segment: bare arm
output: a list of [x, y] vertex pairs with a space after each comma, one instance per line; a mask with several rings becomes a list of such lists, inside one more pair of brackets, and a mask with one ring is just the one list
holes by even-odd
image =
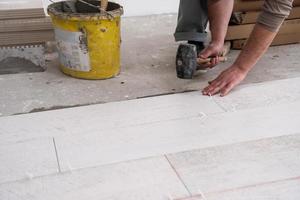
[[213, 57], [213, 58], [210, 65], [205, 66], [210, 68], [214, 66], [218, 63], [218, 59], [217, 57], [222, 50], [226, 34], [228, 28], [228, 24], [230, 19], [233, 8], [234, 0], [209, 0], [208, 3], [208, 16], [210, 24], [210, 29], [212, 37], [212, 40], [208, 47], [200, 54], [200, 57], [205, 59], [209, 57]]
[[250, 71], [260, 58], [266, 51], [272, 42], [284, 20], [289, 14], [292, 7], [293, 0], [266, 0], [263, 7], [263, 11], [260, 15], [257, 22], [258, 22], [254, 28], [250, 36], [244, 49], [236, 60], [235, 64], [247, 72]]
[[215, 43], [223, 43], [225, 38], [228, 27], [228, 24], [232, 13], [234, 1], [232, 0], [209, 0], [208, 5], [208, 16], [210, 24], [210, 28], [212, 36], [212, 41]]
[[272, 42], [277, 33], [278, 32], [273, 32], [268, 30], [265, 26], [260, 24], [256, 24], [244, 48], [241, 52], [234, 64], [242, 70], [246, 72], [249, 72], [263, 55], [265, 53]]
[[210, 85], [203, 90], [203, 94], [208, 95], [213, 95], [220, 92], [222, 97], [226, 95], [237, 85], [245, 78], [247, 74], [254, 66], [257, 62], [262, 56], [268, 48], [272, 42], [272, 41], [276, 35], [276, 32], [272, 32], [267, 29], [264, 25], [257, 24], [249, 38], [247, 43], [245, 47], [242, 51], [233, 65], [229, 68], [224, 71], [214, 80], [210, 84]]
[[[221, 96], [225, 96], [237, 85], [245, 78], [248, 73], [254, 66], [257, 62], [263, 55], [266, 51], [272, 42], [277, 33], [279, 28], [284, 20], [288, 15], [292, 7], [293, 0], [265, 0], [265, 2], [262, 13], [258, 19], [258, 22], [255, 26], [250, 36], [246, 45], [238, 57], [234, 64], [220, 74], [215, 80], [211, 81], [207, 87], [203, 91], [203, 95], [214, 95], [221, 92]], [[213, 14], [214, 17], [221, 17], [216, 14]]]

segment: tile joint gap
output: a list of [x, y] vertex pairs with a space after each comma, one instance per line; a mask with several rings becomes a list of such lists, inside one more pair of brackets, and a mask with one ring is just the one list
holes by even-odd
[[186, 184], [184, 182], [180, 175], [175, 168], [169, 159], [167, 155], [164, 155], [165, 158], [169, 164], [172, 169], [175, 173], [180, 182], [181, 182], [187, 191], [189, 195], [189, 197], [192, 197], [193, 196], [191, 192], [188, 188]]
[[58, 153], [56, 144], [55, 139], [53, 136], [52, 140], [53, 138], [53, 143], [55, 151], [56, 158], [57, 162], [58, 168], [59, 173], [63, 172], [61, 170], [61, 166], [60, 165]]
[[209, 99], [210, 97], [212, 101], [220, 108], [225, 112], [228, 112], [228, 110], [219, 102], [213, 97], [215, 96], [210, 96]]

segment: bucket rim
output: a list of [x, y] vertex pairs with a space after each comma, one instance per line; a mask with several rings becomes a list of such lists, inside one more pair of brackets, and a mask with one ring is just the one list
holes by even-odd
[[59, 17], [60, 18], [70, 20], [84, 20], [82, 21], [89, 20], [87, 21], [95, 20], [106, 19], [110, 19], [110, 20], [123, 15], [124, 13], [123, 8], [120, 4], [113, 2], [108, 2], [110, 3], [118, 5], [119, 8], [111, 11], [107, 11], [107, 13], [70, 13], [57, 10], [57, 7], [61, 5], [62, 3], [67, 2], [71, 2], [69, 1], [59, 1], [61, 2], [56, 2], [49, 5], [47, 9], [48, 14], [51, 16]]

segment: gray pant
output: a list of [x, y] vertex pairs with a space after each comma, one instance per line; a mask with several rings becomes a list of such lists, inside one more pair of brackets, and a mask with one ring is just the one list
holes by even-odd
[[196, 41], [203, 42], [205, 41], [207, 37], [207, 33], [205, 31], [207, 26], [208, 20], [208, 16], [207, 1], [209, 0], [180, 0], [180, 4], [178, 18], [178, 22], [175, 34], [174, 35], [176, 41]]

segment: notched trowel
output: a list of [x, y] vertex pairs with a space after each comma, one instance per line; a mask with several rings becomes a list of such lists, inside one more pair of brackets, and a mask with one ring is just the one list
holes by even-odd
[[[178, 48], [176, 59], [176, 65], [177, 77], [183, 79], [192, 79], [194, 76], [197, 70], [201, 69], [201, 65], [211, 62], [211, 58], [205, 59], [198, 58], [196, 45], [192, 44], [180, 44]], [[229, 52], [230, 47], [230, 43], [228, 49], [228, 44], [224, 44], [224, 50], [222, 54], [223, 55], [219, 57], [220, 62], [224, 62], [228, 59], [224, 56]]]
[[[45, 70], [46, 68], [45, 51], [45, 44], [38, 44], [34, 45], [30, 45], [10, 46], [0, 46], [0, 74], [10, 74], [20, 72], [40, 72]], [[1, 66], [4, 65], [6, 66]]]

